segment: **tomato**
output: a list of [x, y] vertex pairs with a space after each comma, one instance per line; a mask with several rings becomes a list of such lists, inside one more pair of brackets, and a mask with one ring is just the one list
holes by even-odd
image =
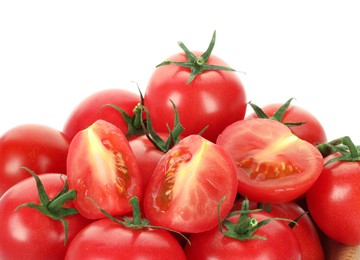
[[[144, 97], [144, 103], [151, 113], [154, 129], [159, 132], [167, 132], [167, 124], [172, 124], [174, 116], [172, 104], [169, 100], [173, 101], [178, 110], [181, 122], [185, 129], [182, 135], [186, 136], [199, 133], [207, 126], [207, 130], [203, 133], [203, 137], [211, 141], [215, 142], [217, 137], [225, 127], [231, 123], [244, 118], [246, 110], [246, 94], [243, 85], [236, 72], [219, 70], [205, 70], [200, 73], [189, 83], [187, 83], [192, 73], [191, 69], [173, 64], [158, 66], [151, 76], [147, 85]], [[216, 65], [228, 67], [225, 61], [214, 55], [210, 55], [205, 65]], [[183, 62], [188, 60], [188, 53], [177, 53], [167, 59], [174, 62]], [[194, 52], [193, 55], [198, 57], [195, 66], [198, 66], [199, 58], [202, 52]]]
[[321, 154], [314, 145], [299, 138], [291, 132], [287, 126], [275, 120], [258, 118], [249, 120], [241, 120], [230, 125], [221, 133], [217, 140], [217, 144], [225, 148], [231, 155], [237, 166], [238, 192], [242, 195], [246, 196], [251, 200], [267, 203], [280, 203], [292, 201], [305, 193], [313, 184], [320, 175], [323, 165], [323, 158]]
[[[297, 126], [290, 126], [291, 131], [300, 138], [309, 142], [315, 145], [321, 143], [326, 142], [327, 138], [325, 130], [319, 120], [315, 116], [305, 109], [298, 106], [293, 105], [289, 105], [284, 114], [280, 122], [287, 123], [293, 123], [304, 122], [304, 124]], [[261, 108], [266, 115], [270, 117], [274, 116], [275, 112], [283, 105], [275, 102], [275, 104], [269, 104]], [[251, 119], [257, 117], [256, 113], [251, 113], [244, 118], [247, 119]]]
[[92, 219], [102, 218], [106, 216], [96, 207], [95, 203], [101, 208], [113, 215], [119, 215], [124, 214], [130, 211], [131, 207], [128, 202], [131, 197], [136, 196], [141, 197], [143, 191], [139, 169], [136, 163], [136, 159], [124, 134], [119, 128], [110, 123], [100, 119], [84, 130], [77, 133], [70, 143], [67, 161], [67, 171], [69, 183], [69, 187], [77, 191], [77, 197], [74, 202], [74, 204], [79, 212], [86, 217]]
[[125, 227], [107, 218], [95, 221], [80, 231], [72, 241], [68, 249], [65, 259], [152, 259], [179, 259], [177, 260], [186, 259], [182, 248], [176, 239], [167, 230], [146, 228], [138, 229], [133, 229]]
[[62, 132], [48, 126], [39, 124], [23, 124], [10, 129], [0, 137], [0, 196], [9, 188], [13, 185], [29, 176], [29, 174], [20, 167], [27, 167], [39, 174], [51, 172], [60, 173], [66, 173], [66, 160], [69, 144], [69, 140]]
[[63, 131], [71, 140], [77, 132], [86, 128], [95, 122], [96, 120], [101, 119], [109, 122], [117, 126], [125, 133], [126, 133], [128, 129], [127, 124], [120, 113], [115, 109], [109, 106], [103, 106], [107, 104], [110, 104], [118, 106], [131, 116], [134, 108], [140, 101], [140, 96], [124, 89], [106, 89], [94, 93], [88, 96], [77, 105], [69, 116], [64, 125]]
[[[301, 259], [301, 255], [299, 246], [295, 236], [286, 221], [279, 221], [275, 220], [259, 228], [253, 235], [265, 237], [265, 240], [253, 238], [248, 240], [239, 240], [226, 236], [216, 227], [208, 231], [190, 235], [189, 239], [191, 244], [186, 244], [184, 249], [188, 260], [217, 259], [270, 259], [274, 260], [279, 259]], [[265, 219], [275, 217], [270, 214], [265, 212], [249, 213], [249, 216], [255, 219], [259, 222]], [[234, 223], [237, 221], [237, 217], [233, 216], [228, 220]]]
[[221, 147], [198, 135], [190, 135], [181, 140], [174, 146], [161, 158], [148, 182], [143, 201], [145, 214], [152, 224], [166, 227], [181, 232], [199, 232], [211, 229], [218, 224], [218, 213], [217, 209], [219, 201], [224, 197], [226, 198], [221, 207], [221, 216], [225, 217], [230, 210], [235, 199], [237, 186], [235, 166], [229, 154]]
[[[360, 245], [360, 227], [358, 223], [360, 216], [360, 162], [337, 161], [325, 165], [320, 177], [306, 194], [306, 199], [309, 211], [312, 217], [321, 230], [328, 236], [338, 242], [349, 245]], [[336, 153], [326, 157], [325, 162], [340, 155]]]
[[[143, 135], [138, 137], [130, 139], [129, 142], [130, 146], [136, 158], [138, 166], [140, 170], [142, 179], [143, 187], [146, 188], [148, 181], [161, 157], [165, 154], [156, 148], [149, 140], [146, 135]], [[159, 136], [166, 138], [168, 134], [160, 133]]]
[[[28, 177], [9, 188], [0, 199], [0, 227], [1, 231], [0, 242], [0, 259], [64, 259], [66, 251], [71, 241], [80, 230], [91, 222], [78, 214], [65, 217], [68, 223], [68, 232], [66, 244], [64, 245], [65, 232], [61, 221], [54, 220], [33, 208], [27, 207], [22, 207], [16, 210], [18, 206], [24, 203], [31, 202], [40, 203], [38, 192], [35, 181], [33, 177]], [[66, 176], [59, 173], [46, 173], [38, 175], [50, 199], [53, 199], [63, 188]], [[66, 207], [73, 207], [72, 201], [67, 201]], [[23, 168], [22, 170], [30, 176]]]

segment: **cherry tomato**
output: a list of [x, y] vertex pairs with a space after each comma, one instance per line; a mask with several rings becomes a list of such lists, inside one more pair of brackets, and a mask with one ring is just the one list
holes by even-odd
[[[325, 131], [322, 125], [318, 119], [312, 114], [308, 111], [298, 106], [293, 105], [289, 105], [284, 114], [282, 118], [281, 122], [286, 123], [293, 123], [304, 122], [304, 124], [297, 126], [291, 126], [290, 128], [293, 133], [300, 138], [309, 142], [315, 145], [320, 143], [327, 142], [327, 137]], [[283, 104], [270, 104], [261, 108], [267, 116], [272, 117], [275, 113]], [[257, 117], [256, 113], [251, 113], [244, 118], [247, 119], [251, 119]]]
[[[274, 260], [293, 259], [301, 259], [300, 248], [295, 236], [286, 221], [277, 221], [275, 220], [259, 228], [254, 234], [256, 236], [261, 236], [267, 238], [264, 240], [255, 238], [247, 240], [239, 240], [226, 236], [216, 227], [209, 231], [193, 234], [189, 236], [190, 244], [186, 244], [184, 249], [188, 260], [223, 259], [270, 259]], [[265, 212], [259, 212], [248, 214], [259, 222], [266, 219], [275, 217], [270, 214]], [[228, 220], [234, 223], [237, 221], [237, 215]]]
[[[33, 177], [28, 177], [9, 188], [0, 199], [0, 227], [1, 231], [0, 242], [0, 259], [64, 259], [66, 251], [71, 241], [80, 230], [90, 223], [90, 221], [78, 214], [65, 217], [68, 223], [68, 232], [66, 244], [64, 245], [65, 232], [61, 221], [54, 220], [33, 208], [27, 207], [22, 207], [16, 210], [19, 205], [29, 202], [40, 203], [38, 192], [35, 181]], [[47, 173], [38, 175], [50, 199], [54, 198], [63, 188], [66, 176], [58, 173]], [[66, 205], [68, 207], [74, 207], [70, 200]], [[23, 168], [22, 170], [30, 176]]]
[[141, 228], [141, 229], [125, 227], [107, 218], [95, 221], [83, 229], [72, 241], [67, 252], [65, 259], [130, 259], [176, 259], [181, 260], [186, 258], [182, 248], [177, 240], [167, 230], [157, 229]]
[[[309, 211], [315, 222], [326, 235], [338, 242], [349, 245], [360, 245], [360, 227], [358, 223], [360, 216], [360, 162], [337, 161], [325, 165], [320, 177], [306, 194], [306, 199]], [[325, 162], [340, 155], [337, 153], [326, 157]]]
[[69, 144], [69, 139], [61, 132], [48, 126], [37, 124], [23, 124], [10, 129], [0, 137], [0, 196], [9, 188], [13, 185], [29, 176], [29, 174], [20, 167], [28, 167], [38, 174], [51, 172], [58, 173], [66, 173], [66, 160]]
[[198, 135], [192, 135], [186, 137], [179, 142], [162, 157], [156, 167], [153, 174], [149, 180], [144, 196], [144, 208], [145, 214], [152, 224], [166, 227], [181, 232], [199, 232], [211, 229], [218, 224], [218, 214], [217, 207], [221, 199], [225, 196], [225, 200], [221, 206], [221, 216], [226, 216], [230, 210], [235, 199], [237, 186], [235, 166], [229, 154], [221, 147]]
[[217, 139], [217, 143], [230, 153], [237, 166], [238, 191], [241, 195], [246, 196], [251, 200], [267, 203], [281, 203], [291, 201], [303, 195], [313, 184], [320, 175], [323, 165], [323, 157], [316, 147], [308, 142], [303, 140], [292, 134], [288, 127], [276, 120], [255, 118], [250, 120], [241, 120], [230, 125], [225, 129]]
[[109, 122], [117, 126], [125, 133], [127, 132], [128, 128], [126, 123], [121, 114], [115, 109], [109, 106], [103, 106], [109, 104], [115, 105], [124, 110], [127, 114], [132, 115], [133, 108], [140, 102], [140, 96], [124, 89], [106, 89], [94, 93], [83, 100], [77, 105], [69, 116], [62, 131], [71, 139], [75, 136], [77, 132], [86, 128], [95, 122], [96, 120], [101, 119]]
[[[188, 84], [187, 83], [191, 73], [191, 69], [172, 64], [157, 67], [151, 76], [146, 89], [144, 97], [145, 106], [149, 109], [152, 117], [154, 129], [159, 132], [167, 132], [167, 124], [172, 124], [174, 116], [173, 109], [170, 99], [174, 102], [178, 110], [181, 122], [185, 129], [182, 135], [186, 136], [200, 133], [207, 125], [208, 127], [202, 136], [211, 141], [215, 142], [217, 137], [226, 126], [236, 121], [244, 118], [246, 110], [246, 95], [244, 87], [237, 74], [233, 71], [211, 70], [207, 70], [200, 73]], [[214, 55], [210, 55], [207, 64], [228, 67], [225, 61]], [[183, 53], [178, 53], [168, 58], [168, 60], [176, 62], [182, 62], [187, 61], [187, 55]], [[196, 57], [200, 56], [201, 52], [193, 52]]]
[[136, 159], [124, 134], [119, 128], [110, 123], [100, 119], [84, 130], [77, 133], [70, 143], [67, 164], [67, 170], [69, 187], [77, 191], [77, 197], [74, 202], [74, 204], [79, 212], [86, 217], [91, 219], [102, 218], [106, 216], [96, 207], [98, 206], [113, 215], [120, 215], [131, 211], [131, 207], [129, 203], [129, 199], [134, 196], [141, 197], [143, 191], [139, 169], [136, 163]]

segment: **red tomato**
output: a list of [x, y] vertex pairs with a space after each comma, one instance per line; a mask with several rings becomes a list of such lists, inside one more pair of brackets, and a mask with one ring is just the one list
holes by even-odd
[[63, 131], [71, 140], [77, 132], [86, 128], [92, 124], [98, 119], [102, 119], [111, 123], [117, 126], [125, 133], [126, 133], [128, 129], [127, 125], [122, 116], [116, 109], [103, 105], [110, 104], [117, 105], [127, 113], [133, 116], [133, 110], [138, 103], [140, 103], [140, 96], [132, 92], [122, 89], [107, 89], [94, 93], [87, 97], [75, 107], [65, 123]]
[[[327, 164], [324, 168], [319, 178], [307, 193], [306, 198], [307, 203], [310, 214], [315, 222], [324, 233], [334, 240], [347, 245], [360, 245], [360, 227], [358, 223], [360, 216], [360, 162], [354, 162], [338, 161]], [[325, 162], [339, 155], [340, 154], [334, 154], [326, 157]]]
[[[169, 100], [173, 101], [178, 110], [181, 122], [185, 129], [182, 135], [185, 136], [200, 133], [207, 125], [209, 126], [202, 136], [207, 139], [214, 142], [223, 129], [231, 123], [244, 118], [246, 107], [246, 97], [244, 88], [236, 72], [215, 70], [205, 71], [197, 75], [193, 81], [187, 85], [190, 74], [190, 69], [174, 65], [159, 66], [152, 75], [147, 86], [144, 98], [144, 103], [151, 113], [154, 129], [159, 132], [167, 132], [167, 124], [171, 125], [173, 121], [174, 115], [172, 104]], [[208, 64], [227, 66], [225, 62], [212, 54], [208, 60]], [[186, 55], [180, 53], [170, 57], [168, 60], [175, 61], [186, 61]], [[201, 55], [198, 51], [193, 53], [197, 55]]]
[[[315, 145], [321, 143], [326, 142], [327, 140], [326, 134], [324, 129], [319, 120], [312, 114], [308, 111], [298, 106], [290, 105], [285, 112], [281, 122], [285, 123], [289, 123], [306, 122], [299, 126], [291, 126], [290, 128], [293, 133], [300, 138], [309, 142]], [[270, 104], [260, 108], [270, 117], [274, 116], [275, 112], [284, 104]], [[247, 114], [246, 119], [251, 119], [257, 117], [256, 113], [252, 113], [248, 115]]]
[[163, 156], [156, 167], [153, 174], [149, 180], [144, 196], [144, 209], [146, 216], [153, 225], [160, 225], [181, 232], [199, 232], [211, 229], [218, 224], [218, 213], [217, 209], [219, 201], [225, 196], [227, 197], [221, 206], [221, 216], [225, 217], [229, 212], [235, 199], [237, 183], [235, 166], [229, 154], [221, 147], [205, 139], [198, 135], [191, 135], [180, 141]]
[[[274, 220], [258, 229], [254, 234], [256, 236], [263, 236], [267, 240], [257, 239], [244, 240], [242, 241], [229, 237], [221, 233], [218, 227], [213, 228], [212, 230], [191, 235], [189, 238], [191, 244], [186, 244], [184, 249], [188, 260], [223, 259], [269, 259], [273, 260], [294, 259], [301, 259], [301, 255], [299, 246], [295, 236], [288, 225], [288, 222]], [[274, 217], [266, 212], [250, 213], [249, 216], [260, 222], [261, 220]], [[238, 217], [234, 216], [229, 219], [231, 222], [236, 223]]]
[[278, 121], [269, 119], [260, 119], [256, 119], [239, 121], [228, 126], [217, 139], [217, 143], [230, 153], [237, 166], [238, 192], [252, 200], [259, 202], [270, 203], [280, 203], [292, 201], [305, 193], [313, 184], [320, 175], [323, 165], [323, 157], [316, 147], [292, 134], [288, 127]]
[[172, 259], [185, 260], [186, 258], [182, 248], [174, 236], [165, 230], [144, 228], [138, 229], [132, 229], [116, 223], [109, 219], [102, 219], [94, 222], [83, 229], [73, 240], [68, 249], [65, 259], [125, 259], [162, 259], [167, 260]]
[[66, 173], [66, 160], [69, 144], [68, 138], [61, 132], [48, 126], [35, 124], [23, 124], [10, 129], [1, 136], [0, 141], [0, 196], [9, 188], [16, 183], [24, 179], [29, 177], [29, 174], [20, 167], [28, 167], [38, 174], [47, 173], [49, 172]]
[[[14, 210], [20, 205], [24, 203], [31, 202], [40, 203], [38, 192], [35, 181], [33, 177], [29, 177], [9, 188], [0, 199], [0, 227], [1, 231], [0, 242], [0, 259], [64, 259], [65, 254], [70, 242], [80, 230], [91, 222], [78, 214], [65, 217], [69, 224], [67, 242], [64, 246], [64, 238], [65, 234], [63, 225], [60, 221], [56, 221], [32, 208], [24, 207]], [[39, 174], [39, 176], [50, 199], [54, 198], [63, 188], [66, 176], [58, 173]], [[68, 207], [74, 207], [70, 200], [66, 205]], [[22, 169], [28, 176], [30, 176], [28, 172]]]
[[77, 191], [77, 197], [74, 202], [77, 209], [81, 214], [90, 219], [102, 218], [106, 216], [100, 211], [89, 198], [95, 201], [98, 206], [112, 215], [120, 215], [131, 211], [131, 206], [129, 203], [129, 199], [134, 196], [141, 197], [143, 188], [142, 187], [140, 172], [136, 163], [136, 159], [124, 134], [119, 128], [110, 123], [103, 120], [98, 120], [92, 125], [76, 134], [70, 143], [67, 164], [69, 187]]
[[[149, 140], [145, 134], [141, 136], [137, 137], [130, 140], [129, 141], [130, 146], [137, 160], [137, 163], [141, 173], [142, 181], [144, 189], [146, 188], [148, 181], [161, 157], [165, 154], [156, 148]], [[160, 134], [158, 135], [164, 138], [167, 138], [168, 134]]]

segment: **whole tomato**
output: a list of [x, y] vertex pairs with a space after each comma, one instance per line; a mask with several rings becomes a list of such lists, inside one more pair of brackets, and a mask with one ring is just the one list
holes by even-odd
[[[290, 105], [290, 100], [289, 100], [285, 111], [281, 114], [280, 118], [275, 118], [284, 124], [303, 123], [300, 125], [294, 125], [289, 127], [293, 134], [306, 141], [315, 145], [328, 141], [325, 130], [319, 120], [311, 113], [305, 109], [299, 106], [294, 105]], [[275, 103], [273, 104], [269, 104], [262, 107], [261, 110], [270, 118], [278, 116], [279, 109], [283, 107], [287, 103], [283, 104], [279, 103]], [[258, 117], [256, 113], [254, 112], [245, 117], [245, 119], [250, 119]]]
[[[146, 89], [144, 97], [144, 103], [151, 113], [154, 129], [159, 132], [167, 132], [167, 125], [173, 122], [174, 115], [170, 99], [174, 102], [178, 110], [181, 122], [185, 129], [182, 135], [186, 136], [199, 133], [206, 127], [208, 127], [202, 135], [206, 139], [215, 142], [217, 137], [225, 127], [231, 123], [244, 118], [246, 107], [246, 93], [237, 73], [233, 71], [229, 71], [226, 62], [214, 55], [210, 54], [215, 42], [215, 32], [212, 41], [207, 51], [203, 53], [197, 52], [191, 53], [183, 46], [185, 53], [178, 53], [168, 58], [169, 61], [166, 65], [158, 66], [151, 76]], [[182, 63], [192, 63], [191, 66], [183, 66]]]
[[0, 137], [0, 196], [9, 188], [13, 185], [29, 176], [29, 174], [20, 167], [28, 167], [38, 174], [51, 172], [58, 173], [66, 173], [66, 160], [70, 140], [62, 132], [48, 126], [39, 124], [23, 124], [10, 129]]
[[[192, 234], [189, 237], [190, 243], [186, 244], [184, 249], [188, 260], [223, 259], [269, 259], [273, 260], [294, 259], [301, 259], [301, 252], [296, 238], [286, 221], [274, 220], [262, 226], [255, 231], [251, 236], [259, 236], [246, 239], [238, 239], [224, 235], [217, 226], [208, 231]], [[273, 218], [273, 215], [265, 212], [249, 213], [249, 220], [252, 228], [263, 220]], [[234, 216], [227, 220], [235, 225], [240, 217]], [[229, 231], [224, 225], [223, 231]], [[234, 229], [234, 233], [239, 232]], [[240, 236], [244, 235], [240, 231]], [[237, 229], [242, 231], [242, 228]]]
[[[68, 224], [67, 238], [65, 243], [65, 233], [64, 225], [59, 220], [55, 220], [35, 209], [31, 207], [25, 207], [18, 208], [21, 204], [31, 202], [38, 204], [40, 203], [39, 191], [34, 178], [28, 177], [9, 188], [0, 199], [0, 227], [1, 231], [0, 242], [0, 259], [59, 259], [64, 259], [66, 251], [71, 241], [80, 230], [91, 222], [78, 214], [72, 215], [64, 217]], [[66, 175], [55, 173], [45, 173], [38, 176], [46, 192], [48, 199], [53, 201], [52, 205], [48, 204], [43, 210], [46, 212], [51, 208], [57, 213], [53, 216], [60, 216], [63, 209], [57, 210], [59, 200], [53, 200], [63, 189]], [[64, 204], [64, 208], [74, 208], [71, 200]], [[22, 169], [29, 176], [31, 176], [26, 170]]]
[[133, 115], [133, 110], [137, 104], [141, 102], [139, 95], [124, 89], [106, 89], [94, 93], [88, 96], [77, 105], [69, 116], [63, 127], [63, 133], [71, 139], [81, 130], [85, 129], [99, 119], [107, 121], [117, 126], [125, 133], [128, 131], [128, 126], [122, 115], [117, 110], [110, 106], [104, 106], [108, 104], [117, 106], [124, 110], [128, 115]]
[[[348, 245], [360, 245], [360, 226], [358, 223], [360, 216], [360, 161], [345, 161], [339, 160], [325, 165], [319, 178], [306, 194], [306, 201], [310, 214], [318, 226], [327, 236], [340, 243]], [[325, 156], [325, 162], [341, 156], [340, 152]]]

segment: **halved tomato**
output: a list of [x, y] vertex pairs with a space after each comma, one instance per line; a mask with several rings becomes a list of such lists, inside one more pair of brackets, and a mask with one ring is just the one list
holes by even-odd
[[199, 135], [191, 135], [186, 137], [169, 150], [160, 160], [149, 180], [144, 196], [144, 211], [151, 224], [156, 225], [160, 225], [181, 232], [200, 232], [208, 230], [214, 227], [218, 224], [218, 204], [224, 197], [225, 199], [221, 204], [220, 213], [221, 217], [225, 217], [230, 211], [236, 197], [237, 187], [236, 171], [234, 163], [230, 155], [221, 147], [207, 140]]
[[87, 128], [77, 133], [70, 144], [67, 162], [67, 172], [69, 187], [77, 191], [77, 197], [74, 201], [74, 205], [81, 214], [88, 218], [93, 219], [102, 218], [106, 216], [96, 207], [95, 203], [101, 208], [105, 210], [112, 215], [119, 215], [127, 213], [132, 210], [129, 200], [134, 196], [142, 197], [142, 185], [141, 178], [136, 159], [124, 134], [119, 128], [112, 124], [103, 120], [98, 120]]
[[238, 191], [240, 194], [245, 195], [251, 200], [267, 203], [280, 203], [292, 201], [302, 195], [310, 188], [320, 175], [323, 167], [323, 157], [316, 147], [308, 142], [301, 139], [292, 133], [288, 127], [276, 120], [255, 118], [257, 119], [242, 120], [229, 125], [220, 135], [217, 140], [217, 144], [225, 148], [231, 155], [237, 167]]

